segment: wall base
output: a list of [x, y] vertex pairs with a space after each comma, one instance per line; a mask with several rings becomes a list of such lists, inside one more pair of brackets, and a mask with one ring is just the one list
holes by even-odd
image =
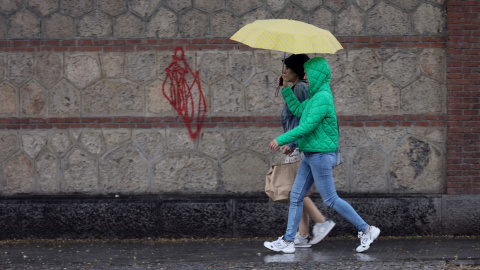
[[[191, 237], [195, 238], [210, 237], [275, 237], [283, 234], [286, 227], [288, 205], [271, 202], [264, 194], [256, 196], [206, 196], [155, 196], [151, 195], [131, 196], [60, 197], [56, 196], [36, 197], [16, 197], [0, 198], [0, 239], [45, 238], [141, 238], [149, 237], [172, 238]], [[442, 235], [480, 235], [480, 207], [480, 195], [354, 195], [345, 194], [340, 196], [351, 204], [367, 223], [381, 227], [383, 236]], [[334, 211], [327, 208], [319, 197], [315, 195], [311, 197], [323, 213], [337, 223], [330, 236], [356, 235], [356, 229]]]

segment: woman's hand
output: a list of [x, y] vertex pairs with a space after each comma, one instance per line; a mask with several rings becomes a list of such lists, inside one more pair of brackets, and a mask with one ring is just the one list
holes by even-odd
[[275, 139], [271, 141], [269, 145], [270, 150], [275, 151], [279, 145], [278, 144], [276, 139]]
[[281, 146], [280, 150], [284, 153], [282, 154], [289, 155], [293, 152], [289, 146], [287, 145], [283, 145], [285, 146]]
[[283, 89], [287, 87], [288, 85], [287, 80], [286, 82], [286, 77], [283, 73], [282, 76], [281, 74], [277, 80], [277, 84]]

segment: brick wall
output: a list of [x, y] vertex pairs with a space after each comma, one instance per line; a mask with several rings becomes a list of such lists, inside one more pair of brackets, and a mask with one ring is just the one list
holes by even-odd
[[447, 82], [448, 92], [447, 115], [447, 194], [480, 194], [480, 1], [447, 1], [447, 16], [448, 20], [447, 31]]

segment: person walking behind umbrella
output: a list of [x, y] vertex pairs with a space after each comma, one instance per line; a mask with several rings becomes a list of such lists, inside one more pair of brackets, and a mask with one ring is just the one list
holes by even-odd
[[292, 113], [301, 118], [298, 126], [272, 140], [269, 145], [270, 150], [276, 150], [278, 147], [297, 140], [299, 149], [304, 155], [290, 194], [290, 203], [287, 227], [285, 235], [272, 242], [264, 242], [265, 247], [274, 251], [286, 253], [295, 253], [294, 238], [302, 215], [303, 199], [314, 182], [324, 202], [328, 207], [332, 208], [356, 227], [359, 232], [360, 244], [356, 249], [357, 252], [362, 252], [367, 250], [380, 233], [380, 229], [365, 222], [357, 213], [352, 206], [338, 196], [335, 188], [332, 170], [336, 163], [336, 156], [335, 152], [338, 147], [338, 129], [334, 103], [330, 87], [331, 72], [327, 61], [320, 56], [309, 60], [304, 64], [305, 74], [304, 78], [307, 82], [309, 99], [300, 103], [286, 83], [284, 75], [282, 86], [282, 95]]
[[[299, 228], [294, 241], [296, 247], [310, 247], [320, 242], [331, 230], [336, 225], [332, 220], [325, 218], [308, 196], [303, 199], [303, 212], [301, 220], [299, 224]], [[293, 54], [283, 61], [285, 66], [284, 74], [286, 83], [293, 83], [291, 88], [296, 98], [301, 102], [308, 98], [308, 87], [306, 83], [303, 79], [305, 74], [303, 64], [310, 59], [306, 54]], [[296, 141], [283, 145], [281, 148], [282, 153], [286, 155], [285, 163], [297, 162], [302, 160], [303, 154], [298, 149]], [[287, 132], [298, 126], [300, 118], [293, 115], [286, 103], [281, 114], [281, 121], [284, 132]], [[315, 223], [313, 230], [313, 238], [309, 237], [309, 221], [310, 217]]]

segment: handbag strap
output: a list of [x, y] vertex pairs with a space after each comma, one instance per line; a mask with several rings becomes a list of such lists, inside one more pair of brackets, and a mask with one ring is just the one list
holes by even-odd
[[340, 137], [340, 131], [339, 127], [338, 118], [336, 119], [337, 121], [337, 127], [339, 135]]

